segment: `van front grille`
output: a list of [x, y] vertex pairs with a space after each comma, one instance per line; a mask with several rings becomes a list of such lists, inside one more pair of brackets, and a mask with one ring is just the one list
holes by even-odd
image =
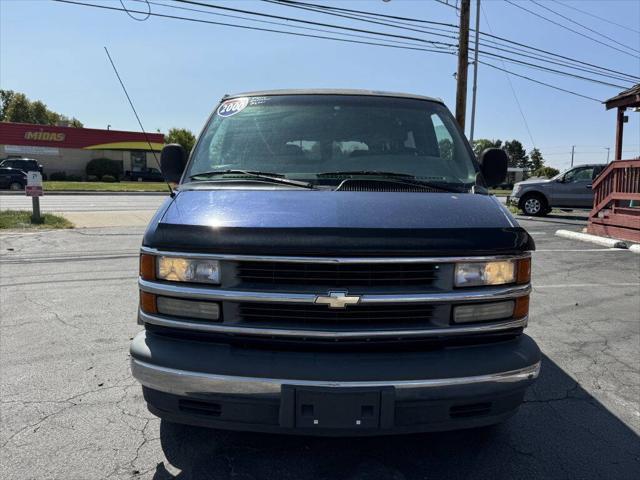
[[246, 282], [276, 285], [304, 285], [337, 287], [386, 286], [410, 286], [415, 285], [430, 286], [437, 280], [440, 266], [432, 263], [386, 263], [340, 264], [245, 261], [238, 264], [237, 271], [238, 278]]
[[356, 323], [363, 323], [380, 326], [381, 322], [391, 325], [396, 325], [416, 322], [422, 324], [429, 322], [433, 316], [435, 306], [431, 304], [379, 305], [361, 305], [349, 306], [343, 309], [330, 309], [326, 305], [304, 304], [282, 304], [266, 303], [245, 303], [239, 304], [239, 314], [244, 322], [260, 322], [272, 324], [283, 322], [294, 322], [303, 324], [324, 323], [337, 323], [341, 324]]

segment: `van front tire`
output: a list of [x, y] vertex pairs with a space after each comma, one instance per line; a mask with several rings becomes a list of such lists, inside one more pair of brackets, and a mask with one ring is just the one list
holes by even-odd
[[526, 195], [521, 199], [519, 207], [525, 215], [536, 216], [546, 216], [549, 212], [548, 204], [544, 196], [535, 193], [531, 193]]

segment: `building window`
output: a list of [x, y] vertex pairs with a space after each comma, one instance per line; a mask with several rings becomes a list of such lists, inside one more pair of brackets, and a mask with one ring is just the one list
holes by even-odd
[[146, 152], [142, 151], [130, 151], [131, 159], [131, 170], [137, 172], [145, 170], [147, 166], [146, 163]]

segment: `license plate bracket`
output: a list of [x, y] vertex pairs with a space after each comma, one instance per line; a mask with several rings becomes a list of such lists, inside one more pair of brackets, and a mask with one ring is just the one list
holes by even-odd
[[295, 426], [299, 428], [346, 429], [380, 429], [381, 407], [381, 390], [377, 389], [339, 388], [329, 388], [315, 387], [302, 388], [296, 387], [295, 392]]

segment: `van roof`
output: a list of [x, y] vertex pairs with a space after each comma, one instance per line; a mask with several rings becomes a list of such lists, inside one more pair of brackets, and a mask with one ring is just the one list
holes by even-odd
[[253, 96], [295, 95], [348, 95], [375, 96], [405, 98], [423, 100], [441, 103], [444, 103], [442, 99], [413, 94], [372, 90], [354, 89], [278, 89], [276, 90], [270, 90], [246, 92], [226, 95], [222, 98], [226, 99], [238, 97]]

